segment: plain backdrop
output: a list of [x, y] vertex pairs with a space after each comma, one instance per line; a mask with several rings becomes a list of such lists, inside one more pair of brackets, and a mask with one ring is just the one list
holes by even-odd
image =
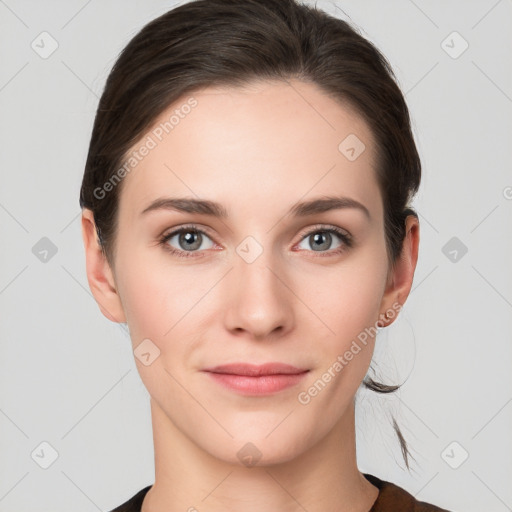
[[[357, 412], [357, 443], [359, 468], [402, 486], [418, 499], [461, 512], [504, 512], [512, 509], [512, 371], [512, 236], [512, 68], [512, 1], [349, 0], [316, 2], [319, 7], [356, 25], [389, 59], [406, 96], [423, 165], [423, 183], [414, 203], [421, 220], [420, 254], [413, 289], [398, 321], [379, 335], [374, 361], [382, 381], [405, 384], [398, 393], [384, 398], [370, 392], [360, 393]], [[154, 481], [152, 434], [148, 395], [138, 375], [127, 331], [102, 315], [88, 288], [80, 226], [79, 191], [95, 110], [107, 76], [120, 50], [145, 24], [177, 4], [160, 0], [0, 0], [0, 512], [109, 511]], [[406, 472], [391, 424], [394, 413], [416, 460], [411, 473]]]

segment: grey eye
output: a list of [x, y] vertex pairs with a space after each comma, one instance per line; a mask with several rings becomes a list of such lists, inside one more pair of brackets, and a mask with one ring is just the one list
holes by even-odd
[[175, 249], [184, 251], [191, 252], [201, 249], [205, 249], [213, 247], [213, 241], [209, 247], [201, 247], [203, 243], [207, 240], [211, 240], [206, 234], [200, 231], [193, 229], [187, 228], [189, 229], [183, 229], [170, 234], [167, 241], [171, 246], [170, 241], [178, 236], [178, 247], [173, 246]]
[[340, 239], [340, 235], [331, 232], [327, 230], [318, 230], [305, 236], [301, 243], [306, 243], [310, 246], [304, 248], [308, 250], [312, 250], [317, 252], [331, 249], [335, 249], [343, 244], [339, 243], [338, 247], [331, 247], [333, 240], [333, 234]]

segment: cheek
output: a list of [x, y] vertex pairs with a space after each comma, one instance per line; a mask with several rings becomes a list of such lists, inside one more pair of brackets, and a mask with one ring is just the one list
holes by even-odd
[[126, 255], [119, 264], [119, 274], [122, 278], [120, 292], [134, 350], [145, 339], [150, 339], [156, 346], [166, 361], [166, 366], [171, 367], [195, 350], [203, 328], [203, 324], [216, 317], [215, 312], [222, 308], [222, 298], [212, 289], [225, 270], [206, 265], [200, 268], [171, 261], [162, 254], [164, 250], [157, 249], [150, 251], [124, 251]]
[[307, 301], [323, 323], [328, 326], [331, 337], [341, 341], [347, 340], [347, 336], [355, 336], [366, 327], [374, 324], [377, 319], [385, 285], [387, 269], [387, 263], [384, 252], [377, 247], [366, 247], [356, 255], [320, 272], [308, 272], [304, 282], [304, 295]]
[[181, 284], [177, 281], [170, 279], [170, 275], [164, 275], [156, 262], [149, 260], [146, 254], [133, 248], [129, 249], [124, 245], [123, 251], [119, 251], [119, 258], [117, 263], [118, 273], [121, 278], [119, 285], [119, 291], [134, 347], [145, 338], [159, 340], [173, 325], [173, 318], [169, 316], [169, 311], [176, 311], [176, 303], [179, 303], [180, 297], [179, 291]]
[[308, 276], [306, 295], [315, 312], [323, 323], [315, 322], [321, 327], [311, 335], [316, 335], [316, 345], [318, 368], [318, 373], [314, 378], [320, 377], [319, 387], [325, 385], [326, 391], [318, 402], [331, 409], [333, 414], [337, 413], [341, 396], [350, 396], [356, 391], [368, 369], [373, 353], [376, 330], [376, 322], [379, 316], [382, 296], [384, 290], [387, 271], [387, 263], [384, 246], [376, 242], [363, 248], [353, 257], [346, 260], [322, 275]]
[[[120, 292], [125, 313], [130, 332], [130, 337], [139, 374], [150, 395], [160, 403], [164, 403], [166, 393], [171, 393], [175, 402], [183, 399], [179, 391], [179, 387], [173, 378], [175, 374], [174, 368], [186, 358], [186, 351], [196, 344], [193, 339], [194, 334], [185, 332], [190, 319], [187, 314], [198, 301], [195, 288], [186, 280], [183, 272], [163, 266], [161, 262], [151, 261], [147, 254], [137, 257], [137, 252], [132, 252], [130, 257], [125, 257], [119, 267], [119, 272], [122, 277]], [[150, 354], [145, 360], [143, 354]], [[179, 405], [186, 408], [186, 402]]]
[[[380, 263], [376, 255], [370, 252], [367, 256], [346, 265], [342, 265], [323, 280], [323, 293], [318, 286], [313, 286], [315, 279], [310, 279], [308, 296], [326, 328], [316, 322], [321, 327], [317, 330], [311, 330], [311, 335], [315, 336], [316, 370], [302, 388], [299, 402], [320, 411], [327, 425], [334, 424], [349, 404], [365, 376], [372, 359], [376, 330], [375, 322], [378, 318], [386, 272], [386, 264]], [[316, 285], [320, 284], [316, 278]]]

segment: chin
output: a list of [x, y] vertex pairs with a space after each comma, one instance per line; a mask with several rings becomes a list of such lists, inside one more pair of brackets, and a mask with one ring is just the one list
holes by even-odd
[[272, 466], [289, 462], [296, 458], [309, 448], [303, 434], [297, 434], [300, 438], [295, 439], [292, 433], [283, 430], [280, 435], [275, 432], [269, 435], [267, 429], [258, 433], [254, 432], [250, 435], [236, 436], [228, 441], [216, 443], [215, 440], [210, 446], [203, 446], [212, 456], [227, 463], [249, 468], [256, 467]]

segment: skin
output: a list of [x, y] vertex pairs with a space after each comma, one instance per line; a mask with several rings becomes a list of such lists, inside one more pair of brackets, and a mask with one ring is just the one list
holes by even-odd
[[[384, 312], [404, 303], [410, 291], [418, 256], [419, 226], [414, 216], [407, 219], [403, 252], [393, 267], [386, 257], [382, 197], [375, 177], [374, 140], [370, 129], [355, 112], [325, 95], [316, 85], [295, 80], [287, 82], [256, 82], [244, 88], [207, 88], [192, 94], [199, 104], [123, 179], [114, 268], [109, 267], [98, 245], [91, 211], [83, 209], [82, 228], [89, 285], [103, 314], [112, 321], [128, 323], [134, 350], [147, 337], [161, 353], [148, 367], [135, 358], [139, 374], [150, 395], [155, 453], [155, 483], [144, 499], [142, 512], [181, 511], [261, 510], [367, 512], [377, 498], [378, 490], [363, 477], [356, 464], [354, 398], [371, 362], [375, 338], [369, 337], [366, 345], [306, 406], [296, 397], [319, 379], [365, 328], [394, 321], [382, 321]], [[278, 361], [311, 370], [298, 385], [267, 396], [247, 397], [220, 386], [201, 368], [238, 361], [256, 363]], [[202, 214], [163, 210], [139, 215], [151, 201], [164, 196], [209, 199], [223, 204], [230, 216], [221, 220]], [[159, 237], [191, 222], [205, 231], [202, 245], [188, 259], [174, 256], [158, 243]], [[349, 197], [365, 205], [371, 218], [356, 208], [337, 209], [298, 219], [286, 214], [296, 202], [333, 195]], [[313, 234], [334, 225], [353, 235], [353, 246], [335, 254], [344, 242], [333, 233], [330, 244], [315, 252]], [[351, 162], [337, 149], [340, 142], [353, 132], [367, 147], [357, 159]], [[263, 252], [250, 264], [235, 251], [248, 235], [261, 245]], [[236, 454], [249, 441], [262, 455], [256, 466], [246, 467]], [[186, 253], [187, 245], [177, 235], [166, 244]], [[156, 123], [166, 118], [191, 95], [171, 106]]]

